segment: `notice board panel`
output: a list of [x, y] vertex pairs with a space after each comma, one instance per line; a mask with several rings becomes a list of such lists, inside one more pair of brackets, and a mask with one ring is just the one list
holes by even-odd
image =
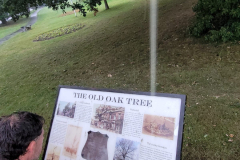
[[152, 97], [149, 92], [135, 92], [112, 90], [104, 90], [88, 88], [67, 86], [59, 86], [59, 90], [55, 105], [47, 142], [43, 156], [44, 160], [51, 160], [53, 159], [60, 160], [118, 160], [123, 159], [130, 160], [155, 160], [159, 159], [174, 160], [179, 160], [181, 151], [184, 114], [186, 95], [157, 93]]

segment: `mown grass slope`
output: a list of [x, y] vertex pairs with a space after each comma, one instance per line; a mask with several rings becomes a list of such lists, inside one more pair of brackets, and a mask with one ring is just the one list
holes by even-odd
[[[149, 42], [149, 7], [147, 1], [143, 0], [109, 0], [110, 10], [104, 10], [104, 5], [99, 7], [100, 11], [95, 18], [92, 13], [85, 18], [78, 16], [71, 15], [60, 17], [61, 11], [56, 12], [46, 9], [39, 12], [39, 18], [31, 31], [20, 34], [0, 46], [0, 115], [5, 115], [18, 110], [26, 110], [43, 115], [46, 120], [45, 130], [48, 130], [57, 93], [57, 85], [72, 85], [99, 88], [109, 88], [125, 90], [149, 91], [150, 85]], [[157, 92], [174, 93], [188, 95], [185, 115], [184, 134], [182, 154], [182, 159], [238, 159], [240, 152], [239, 146], [240, 142], [239, 138], [240, 130], [239, 106], [240, 65], [239, 44], [208, 44], [198, 39], [194, 39], [188, 36], [187, 28], [194, 14], [191, 8], [197, 1], [183, 0], [159, 1], [158, 61], [157, 70]], [[77, 32], [45, 41], [33, 42], [34, 37], [48, 31], [79, 22], [87, 26]], [[229, 138], [228, 134], [234, 134], [233, 138]], [[111, 79], [108, 74], [112, 75]]]

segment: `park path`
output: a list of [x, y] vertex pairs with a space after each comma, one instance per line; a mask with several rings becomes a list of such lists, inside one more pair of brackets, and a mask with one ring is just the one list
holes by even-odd
[[[40, 7], [33, 13], [32, 13], [29, 19], [30, 19], [26, 26], [29, 26], [34, 24], [35, 22], [36, 24], [37, 18], [37, 14], [40, 10], [44, 8], [45, 7]], [[4, 37], [0, 39], [0, 45], [7, 41], [9, 39], [13, 37], [19, 33], [23, 31], [23, 30], [21, 27], [20, 29]]]

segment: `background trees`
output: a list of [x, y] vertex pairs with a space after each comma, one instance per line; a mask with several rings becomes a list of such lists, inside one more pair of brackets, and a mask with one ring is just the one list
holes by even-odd
[[206, 40], [213, 41], [223, 41], [223, 42], [235, 40], [239, 40], [240, 36], [240, 1], [238, 0], [224, 0], [226, 1], [218, 0], [199, 0], [197, 4], [193, 7], [193, 11], [196, 12], [194, 23], [190, 30], [191, 34], [197, 37], [204, 36]]
[[8, 14], [5, 12], [4, 11], [4, 1], [2, 0], [0, 0], [0, 20], [1, 20], [3, 24], [7, 23], [6, 18], [8, 18]]
[[[17, 21], [21, 16], [24, 16], [29, 17], [30, 13], [30, 7], [34, 7], [37, 8], [38, 6], [43, 4], [44, 0], [0, 0], [1, 5], [1, 9], [0, 16], [5, 15], [3, 14], [8, 14], [10, 18], [11, 16], [13, 20], [13, 21]], [[3, 17], [2, 20], [4, 21]], [[5, 18], [7, 17], [5, 16], [4, 16]]]
[[[36, 8], [42, 5], [44, 5], [55, 10], [61, 9], [64, 13], [66, 8], [71, 8], [74, 10], [79, 10], [79, 13], [83, 15], [85, 18], [86, 14], [85, 10], [92, 11], [96, 11], [97, 4], [98, 5], [102, 5], [101, 0], [87, 0], [83, 1], [77, 0], [76, 2], [72, 3], [71, 3], [67, 0], [18, 0], [0, 0], [0, 20], [4, 23], [8, 22], [6, 20], [8, 13], [11, 18], [12, 16], [13, 21], [17, 21], [21, 16], [24, 16], [29, 17], [30, 13], [29, 7], [34, 7]], [[106, 10], [110, 8], [109, 7], [107, 1], [108, 0], [104, 0]]]
[[8, 18], [8, 14], [4, 12], [3, 13], [0, 7], [0, 21], [4, 24], [6, 24], [7, 23], [6, 18]]

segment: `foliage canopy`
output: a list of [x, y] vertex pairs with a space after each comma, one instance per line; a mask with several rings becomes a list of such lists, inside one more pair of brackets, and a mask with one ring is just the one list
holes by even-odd
[[0, 20], [3, 21], [4, 24], [6, 21], [7, 16], [8, 16], [6, 12], [4, 12], [4, 9], [3, 2], [4, 1], [0, 0]]
[[224, 42], [236, 40], [239, 41], [240, 39], [240, 1], [238, 0], [199, 0], [197, 4], [193, 7], [193, 11], [196, 13], [194, 22], [190, 29], [190, 33], [194, 36], [199, 37], [204, 36], [206, 40], [211, 41], [222, 41]]
[[101, 5], [101, 0], [86, 0], [82, 2], [78, 1], [72, 4], [70, 4], [68, 0], [0, 0], [0, 18], [7, 18], [7, 14], [9, 14], [9, 17], [12, 17], [13, 21], [17, 21], [21, 16], [24, 16], [29, 17], [30, 13], [30, 12], [29, 8], [32, 7], [38, 8], [39, 6], [44, 5], [48, 7], [49, 8], [53, 8], [51, 9], [56, 10], [61, 9], [64, 13], [66, 8], [70, 8], [70, 6], [73, 10], [78, 9], [79, 9], [79, 13], [83, 15], [84, 17], [86, 16], [86, 12], [84, 8], [87, 8], [87, 10], [92, 11], [96, 8], [97, 5]]

